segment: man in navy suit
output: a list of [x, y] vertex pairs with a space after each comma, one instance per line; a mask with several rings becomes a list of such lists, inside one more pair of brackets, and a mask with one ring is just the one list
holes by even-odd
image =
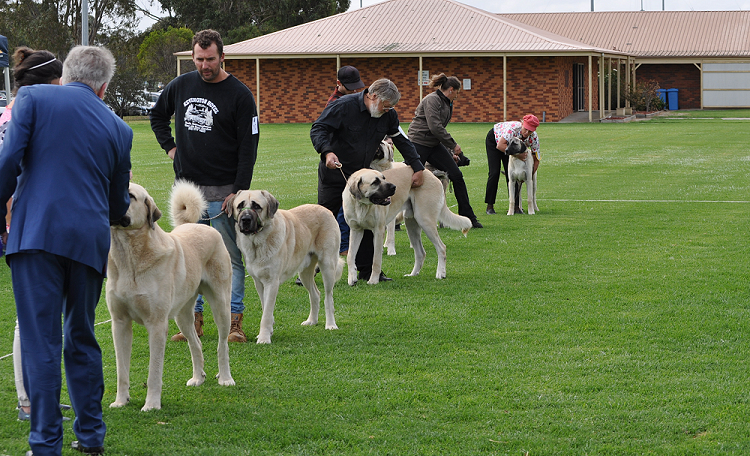
[[[61, 455], [63, 442], [62, 416], [59, 409], [61, 386], [60, 370], [63, 335], [66, 379], [71, 403], [76, 415], [73, 428], [77, 438], [72, 447], [86, 454], [102, 454], [106, 427], [102, 419], [102, 399], [104, 388], [101, 351], [94, 334], [95, 309], [100, 297], [110, 243], [110, 222], [124, 217], [130, 202], [128, 192], [132, 130], [103, 103], [104, 93], [116, 66], [109, 50], [97, 47], [79, 46], [72, 49], [64, 63], [61, 86], [39, 85], [24, 87], [19, 90], [0, 156], [0, 201], [6, 201], [13, 195], [13, 225], [10, 235], [0, 223], [1, 240], [7, 241], [6, 260], [10, 267], [20, 329], [25, 385], [31, 401], [30, 453], [36, 456]], [[2, 204], [0, 216], [5, 216], [6, 208]]]

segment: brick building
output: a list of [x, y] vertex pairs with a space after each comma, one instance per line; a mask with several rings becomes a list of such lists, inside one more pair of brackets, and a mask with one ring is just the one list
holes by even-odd
[[[450, 0], [390, 0], [369, 7], [340, 14], [242, 42], [225, 46], [225, 68], [250, 87], [257, 99], [261, 123], [302, 123], [315, 121], [335, 85], [337, 68], [346, 64], [357, 67], [365, 84], [384, 77], [394, 80], [403, 96], [396, 108], [402, 120], [408, 122], [422, 97], [430, 90], [426, 86], [430, 76], [441, 73], [458, 77], [464, 85], [452, 117], [453, 122], [494, 122], [519, 119], [529, 112], [546, 121], [557, 121], [576, 111], [599, 110], [598, 100], [604, 96], [604, 85], [599, 81], [600, 67], [615, 62], [624, 66], [633, 62], [628, 53], [588, 45]], [[190, 52], [178, 53], [178, 64], [189, 63]]]
[[517, 14], [500, 14], [499, 16], [510, 19], [598, 47], [624, 50], [634, 57], [634, 76], [636, 81], [656, 80], [663, 89], [677, 88], [679, 109], [726, 108], [750, 108], [750, 11], [633, 11], [625, 12], [541, 13]]

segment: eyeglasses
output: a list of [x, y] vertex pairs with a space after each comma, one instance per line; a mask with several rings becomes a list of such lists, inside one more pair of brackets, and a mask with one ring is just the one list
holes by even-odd
[[378, 96], [377, 95], [373, 95], [371, 96], [378, 99], [379, 106], [381, 106], [383, 111], [386, 112], [392, 109], [393, 109], [393, 107], [390, 103], [386, 106], [386, 101], [382, 99]]

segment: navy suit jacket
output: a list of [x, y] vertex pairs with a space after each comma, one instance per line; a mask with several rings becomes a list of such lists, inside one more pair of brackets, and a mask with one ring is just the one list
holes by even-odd
[[111, 111], [89, 86], [78, 81], [61, 86], [43, 84], [19, 88], [12, 115], [0, 153], [0, 215], [4, 216], [6, 209], [5, 202], [13, 195], [12, 220], [6, 253], [10, 255], [24, 251], [42, 251], [72, 259], [105, 273], [110, 242], [110, 220], [117, 220], [125, 215], [129, 205], [128, 184], [133, 133], [131, 128]]

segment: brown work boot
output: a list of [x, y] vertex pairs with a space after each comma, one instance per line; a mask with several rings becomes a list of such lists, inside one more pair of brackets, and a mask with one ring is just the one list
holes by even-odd
[[242, 321], [244, 315], [240, 313], [231, 313], [231, 322], [230, 333], [228, 337], [228, 342], [241, 342], [243, 343], [247, 341], [246, 336], [242, 329]]
[[[203, 318], [203, 312], [195, 312], [195, 319], [194, 323], [196, 332], [199, 338], [203, 336], [203, 327], [204, 323]], [[173, 336], [172, 335], [171, 341], [187, 341], [186, 337], [180, 332], [179, 332]]]

